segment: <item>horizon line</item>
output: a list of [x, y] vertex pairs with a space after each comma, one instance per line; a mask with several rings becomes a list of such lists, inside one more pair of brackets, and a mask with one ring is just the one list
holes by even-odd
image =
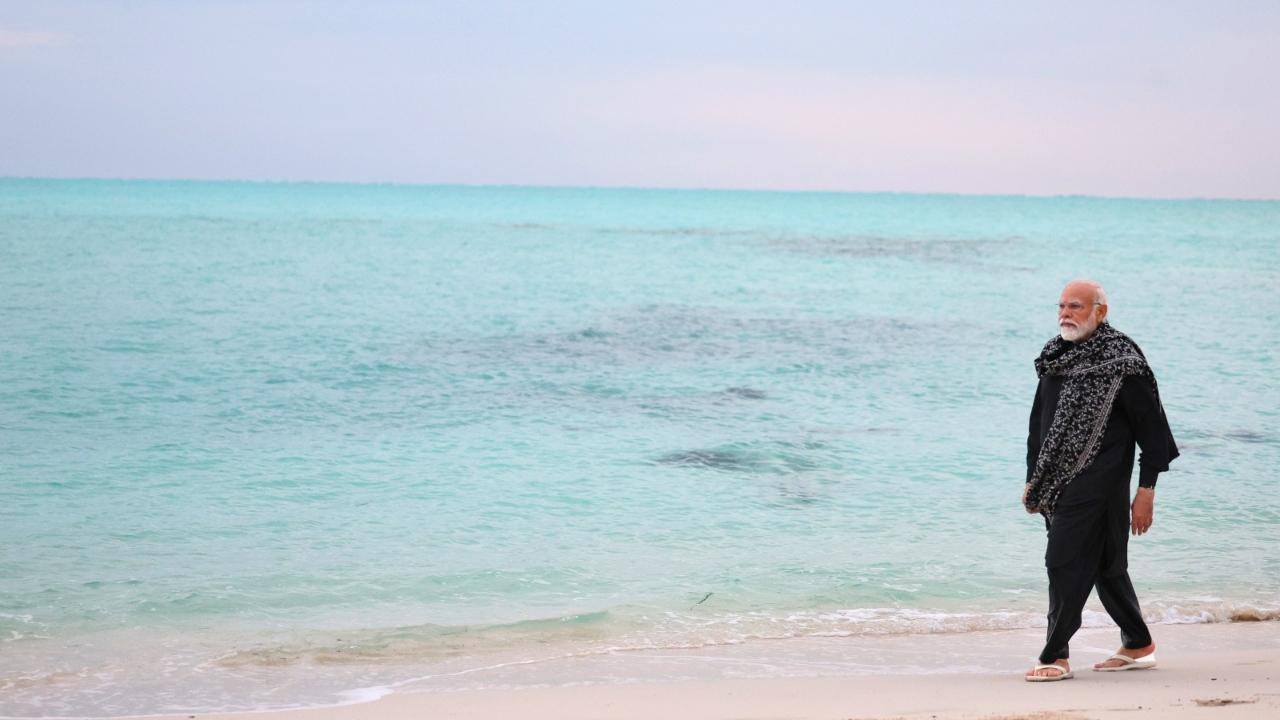
[[627, 185], [536, 184], [351, 180], [323, 180], [165, 177], [0, 175], [0, 180], [93, 182], [184, 183], [284, 185], [337, 185], [439, 188], [578, 190], [605, 190], [659, 192], [711, 192], [779, 194], [849, 195], [930, 196], [1001, 198], [1167, 201], [1244, 202], [1279, 202], [1280, 196], [1262, 196], [1250, 197], [1193, 195], [1179, 196], [1135, 195], [1107, 195], [1083, 193], [1039, 193], [888, 190], [812, 189]]

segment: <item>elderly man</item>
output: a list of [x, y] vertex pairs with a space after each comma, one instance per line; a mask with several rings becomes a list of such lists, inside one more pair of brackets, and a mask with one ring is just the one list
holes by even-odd
[[[1108, 307], [1104, 289], [1094, 281], [1076, 280], [1065, 286], [1058, 304], [1059, 335], [1048, 342], [1035, 362], [1039, 382], [1031, 413], [1028, 443], [1028, 472], [1022, 501], [1027, 512], [1044, 515], [1048, 538], [1045, 560], [1050, 584], [1047, 641], [1034, 668], [1025, 674], [1028, 681], [1059, 681], [1073, 677], [1069, 662], [1068, 642], [1080, 625], [1083, 606], [1094, 586], [1105, 609], [1120, 628], [1123, 647], [1109, 659], [1092, 667], [1097, 671], [1120, 671], [1155, 667], [1155, 645], [1145, 623], [1127, 571], [1127, 534], [1142, 535], [1152, 527], [1156, 478], [1178, 454], [1158, 394], [1156, 380], [1140, 349], [1131, 339], [1106, 323]], [[1141, 448], [1139, 487], [1130, 505], [1130, 484], [1136, 444]]]

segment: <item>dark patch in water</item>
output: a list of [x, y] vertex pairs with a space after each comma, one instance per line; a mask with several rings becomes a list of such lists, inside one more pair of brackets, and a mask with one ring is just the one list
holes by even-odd
[[928, 240], [871, 236], [819, 237], [790, 237], [774, 239], [769, 243], [773, 246], [788, 251], [811, 255], [862, 258], [900, 257], [955, 264], [978, 264], [1000, 247], [1012, 243], [1015, 239], [943, 240]]
[[604, 234], [612, 234], [658, 236], [714, 237], [736, 237], [757, 235], [754, 231], [740, 230], [734, 230], [710, 227], [687, 227], [649, 228], [608, 227], [596, 229], [597, 233]]
[[673, 453], [659, 457], [658, 462], [665, 464], [688, 466], [705, 467], [714, 469], [736, 471], [749, 471], [754, 469], [756, 465], [751, 459], [739, 453], [728, 451], [712, 449], [708, 450], [692, 450]]
[[764, 391], [744, 386], [736, 386], [725, 389], [724, 393], [733, 396], [746, 399], [765, 399], [767, 396]]
[[[751, 448], [739, 448], [735, 446], [690, 450], [670, 453], [657, 459], [662, 464], [707, 468], [724, 471], [785, 475], [812, 470], [818, 466], [808, 457], [792, 452], [791, 448], [796, 447], [795, 443], [773, 443], [764, 451]], [[804, 449], [813, 449], [817, 447], [806, 444]]]
[[[513, 360], [522, 367], [551, 368], [571, 372], [600, 367], [705, 364], [727, 358], [773, 363], [786, 358], [784, 373], [829, 369], [836, 374], [856, 374], [862, 378], [886, 368], [882, 358], [932, 347], [955, 334], [950, 324], [925, 324], [893, 318], [859, 316], [833, 319], [785, 315], [756, 314], [729, 307], [699, 307], [647, 304], [623, 309], [567, 332], [506, 335], [451, 340], [446, 338], [428, 340], [411, 355], [394, 359], [399, 366], [468, 373], [480, 368], [509, 368]], [[758, 388], [738, 386], [713, 392], [721, 400], [754, 400]]]
[[1225, 437], [1236, 440], [1249, 443], [1265, 443], [1269, 442], [1269, 438], [1265, 435], [1254, 431], [1242, 430], [1225, 433]]
[[820, 502], [822, 499], [819, 495], [809, 490], [794, 488], [783, 486], [778, 486], [777, 490], [779, 494], [788, 504], [797, 505], [810, 505]]

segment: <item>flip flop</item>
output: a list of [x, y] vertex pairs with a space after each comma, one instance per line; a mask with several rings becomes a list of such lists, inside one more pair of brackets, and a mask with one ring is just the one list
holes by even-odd
[[1070, 679], [1074, 677], [1073, 671], [1065, 670], [1060, 665], [1054, 664], [1036, 664], [1032, 671], [1053, 668], [1059, 670], [1059, 674], [1055, 675], [1036, 675], [1024, 676], [1027, 681], [1032, 682], [1052, 682]]
[[1122, 671], [1150, 669], [1156, 667], [1156, 662], [1155, 653], [1153, 652], [1145, 656], [1138, 658], [1132, 658], [1118, 653], [1111, 656], [1108, 660], [1117, 660], [1122, 662], [1122, 665], [1113, 667], [1092, 668], [1098, 672], [1117, 672]]

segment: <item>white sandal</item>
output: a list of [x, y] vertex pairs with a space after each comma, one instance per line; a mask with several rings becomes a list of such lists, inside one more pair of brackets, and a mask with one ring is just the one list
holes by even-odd
[[1038, 664], [1033, 668], [1033, 672], [1039, 670], [1052, 668], [1061, 671], [1056, 675], [1028, 675], [1024, 676], [1027, 681], [1032, 682], [1051, 682], [1070, 679], [1074, 677], [1073, 672], [1057, 664]]
[[1094, 670], [1100, 672], [1114, 672], [1134, 670], [1150, 669], [1156, 667], [1156, 662], [1155, 653], [1153, 652], [1145, 656], [1137, 658], [1133, 658], [1118, 653], [1111, 656], [1108, 660], [1117, 660], [1122, 662], [1122, 665], [1113, 667], [1095, 667]]

